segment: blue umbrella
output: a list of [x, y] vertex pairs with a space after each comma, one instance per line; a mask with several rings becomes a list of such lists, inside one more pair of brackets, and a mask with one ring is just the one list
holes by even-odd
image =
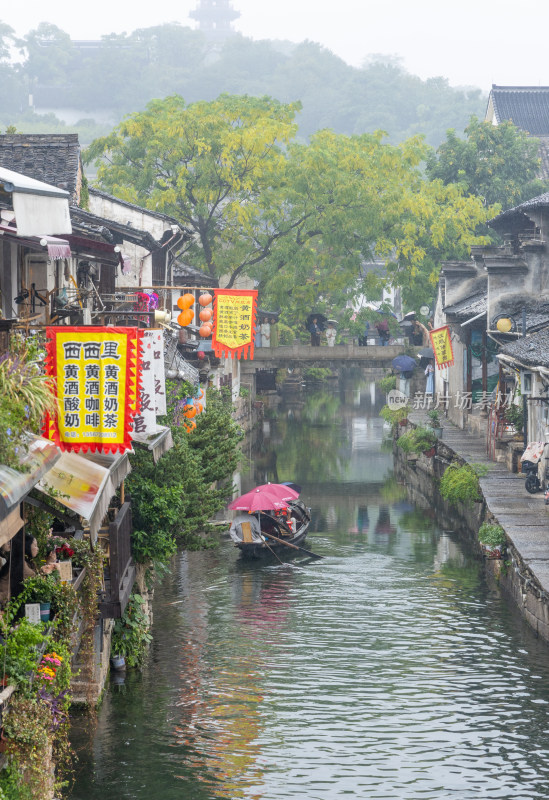
[[406, 355], [399, 355], [392, 360], [392, 368], [400, 372], [406, 372], [413, 371], [416, 366], [417, 366], [417, 362], [412, 358]]
[[395, 318], [396, 319], [398, 319], [397, 315], [393, 312], [381, 309], [376, 309], [376, 313], [378, 313], [387, 316], [391, 316]]

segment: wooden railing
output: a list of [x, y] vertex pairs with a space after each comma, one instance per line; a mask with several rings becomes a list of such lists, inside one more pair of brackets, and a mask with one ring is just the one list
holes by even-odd
[[103, 618], [118, 618], [122, 616], [127, 605], [135, 577], [135, 566], [132, 559], [131, 546], [132, 519], [130, 502], [124, 502], [121, 507], [114, 521], [109, 524], [109, 562], [110, 566], [109, 579], [105, 581], [105, 598], [100, 604], [100, 608]]

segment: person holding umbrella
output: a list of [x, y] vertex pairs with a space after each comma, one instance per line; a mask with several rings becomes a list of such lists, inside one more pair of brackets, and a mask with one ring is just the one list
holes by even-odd
[[336, 325], [335, 320], [328, 320], [327, 327], [325, 331], [325, 335], [328, 347], [334, 347], [337, 333], [335, 325]]
[[387, 319], [384, 317], [377, 322], [376, 322], [375, 326], [381, 341], [382, 346], [386, 346], [389, 342], [390, 334], [389, 327]]
[[410, 380], [417, 365], [416, 361], [409, 356], [405, 355], [396, 356], [392, 361], [392, 367], [394, 371], [400, 373], [399, 386], [400, 391], [408, 398], [410, 395]]
[[425, 369], [424, 373], [426, 377], [426, 385], [425, 394], [428, 395], [433, 396], [434, 392], [434, 373], [435, 369], [434, 364], [434, 359], [430, 359]]
[[311, 336], [311, 346], [320, 346], [320, 342], [321, 328], [318, 323], [318, 317], [313, 317], [310, 321], [308, 325], [308, 330]]

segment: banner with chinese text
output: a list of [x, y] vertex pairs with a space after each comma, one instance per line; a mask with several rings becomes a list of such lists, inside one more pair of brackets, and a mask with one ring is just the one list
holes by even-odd
[[214, 289], [214, 317], [215, 321], [212, 339], [212, 346], [216, 357], [227, 356], [253, 359], [257, 290]]
[[140, 405], [142, 332], [138, 328], [85, 326], [81, 327], [50, 327], [46, 328], [47, 342], [46, 372], [55, 378], [58, 413], [46, 420], [44, 434], [66, 451], [102, 451], [106, 453], [123, 452], [131, 448], [131, 434], [134, 416], [138, 413]]
[[429, 333], [437, 367], [439, 370], [447, 366], [452, 366], [454, 362], [453, 350], [451, 340], [451, 334], [448, 326], [444, 326], [430, 331]]
[[141, 366], [141, 375], [142, 379], [140, 396], [141, 400], [139, 413], [134, 416], [134, 433], [150, 435], [157, 433], [157, 426], [156, 419], [157, 415], [166, 414], [164, 367], [164, 353], [163, 330], [144, 330], [143, 335], [143, 352]]

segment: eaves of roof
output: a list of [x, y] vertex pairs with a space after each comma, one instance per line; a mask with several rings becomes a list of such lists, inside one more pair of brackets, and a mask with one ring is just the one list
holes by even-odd
[[122, 239], [143, 247], [151, 251], [158, 249], [160, 244], [149, 232], [140, 230], [134, 227], [110, 220], [96, 215], [75, 206], [71, 206], [71, 219], [74, 226], [91, 235], [97, 235], [105, 237], [104, 233], [99, 229], [107, 229], [114, 234], [113, 239], [117, 236]]
[[549, 367], [549, 327], [516, 340], [516, 341], [504, 346], [500, 351], [501, 355], [509, 357], [523, 365], [534, 366]]
[[487, 282], [483, 280], [483, 286], [467, 296], [452, 304], [444, 307], [445, 314], [455, 317], [457, 321], [464, 321], [487, 312]]

